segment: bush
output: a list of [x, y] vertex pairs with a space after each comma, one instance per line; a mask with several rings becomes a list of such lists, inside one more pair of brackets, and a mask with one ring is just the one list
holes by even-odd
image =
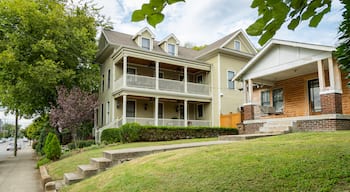
[[[77, 143], [77, 147], [80, 148], [88, 147], [95, 144], [95, 141], [93, 140], [80, 140], [76, 142]], [[68, 146], [69, 150], [75, 149], [75, 143], [69, 143], [67, 146]]]
[[43, 158], [41, 158], [37, 163], [37, 168], [38, 168], [43, 165], [47, 164], [51, 162], [51, 160], [45, 157]]
[[103, 130], [102, 134], [101, 135], [101, 142], [108, 144], [120, 142], [120, 129], [116, 128], [110, 128], [112, 129], [107, 129]]
[[[48, 144], [45, 147], [45, 153], [47, 158], [51, 160], [58, 160], [60, 158], [61, 154], [61, 148], [60, 144], [56, 135], [52, 133], [49, 133], [48, 137], [47, 142], [44, 142]], [[50, 139], [52, 140], [49, 140]]]
[[120, 128], [119, 134], [120, 132], [120, 139], [122, 143], [128, 143], [132, 142], [139, 141], [140, 134], [140, 130], [141, 126], [137, 123], [128, 123], [124, 125]]
[[145, 141], [165, 141], [181, 139], [200, 138], [216, 137], [222, 135], [238, 135], [238, 130], [234, 128], [207, 127], [171, 127], [163, 126], [159, 127], [153, 126], [141, 126], [135, 123], [130, 124], [126, 124], [118, 129], [107, 129], [102, 132], [101, 141], [104, 142], [111, 143], [121, 141], [124, 143], [126, 142]]

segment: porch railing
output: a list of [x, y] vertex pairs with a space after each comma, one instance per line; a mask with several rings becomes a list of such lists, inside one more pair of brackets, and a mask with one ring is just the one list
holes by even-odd
[[[152, 77], [137, 75], [128, 74], [126, 77], [126, 85], [127, 87], [131, 87], [156, 90], [156, 78]], [[176, 80], [165, 79], [159, 78], [159, 90], [175, 92], [180, 93], [186, 93], [185, 88], [185, 82]], [[208, 95], [210, 94], [208, 85], [204, 84], [195, 83], [187, 82], [187, 93], [195, 94], [200, 95]], [[117, 90], [123, 87], [123, 79], [122, 77], [117, 80], [116, 80], [114, 85], [114, 89]]]

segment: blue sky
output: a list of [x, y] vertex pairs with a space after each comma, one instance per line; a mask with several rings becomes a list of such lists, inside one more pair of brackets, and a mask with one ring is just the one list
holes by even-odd
[[[257, 10], [250, 8], [251, 1], [243, 0], [186, 0], [186, 3], [180, 3], [167, 7], [164, 12], [166, 16], [165, 20], [154, 29], [145, 22], [139, 22], [135, 23], [131, 22], [131, 14], [133, 10], [140, 8], [143, 3], [148, 2], [148, 0], [99, 0], [99, 5], [104, 6], [102, 13], [107, 16], [109, 16], [114, 24], [114, 30], [125, 33], [134, 34], [147, 25], [156, 35], [156, 39], [159, 41], [171, 33], [174, 33], [180, 41], [182, 45], [186, 43], [190, 43], [197, 45], [209, 44], [230, 33], [240, 28], [245, 29], [257, 19]], [[337, 30], [342, 18], [341, 14], [342, 10], [342, 6], [338, 0], [333, 0], [332, 12], [326, 15], [318, 27], [319, 28], [309, 28], [306, 23], [301, 25], [294, 31], [290, 31], [284, 25], [274, 38], [320, 44], [329, 45], [336, 45], [337, 41]], [[257, 46], [257, 37], [250, 37], [253, 43]]]

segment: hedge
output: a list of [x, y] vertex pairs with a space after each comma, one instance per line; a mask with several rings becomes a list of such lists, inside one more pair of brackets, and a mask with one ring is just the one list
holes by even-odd
[[[88, 147], [95, 144], [95, 141], [93, 140], [78, 140], [77, 142], [76, 140], [77, 147], [80, 148]], [[75, 149], [75, 143], [70, 143], [67, 145], [70, 150]]]
[[126, 124], [119, 128], [106, 129], [102, 132], [101, 141], [109, 143], [118, 142], [120, 141], [124, 143], [130, 142], [143, 141], [165, 141], [183, 139], [197, 138], [201, 138], [216, 137], [222, 135], [238, 135], [238, 130], [234, 128], [208, 127], [196, 127], [192, 126], [188, 127], [179, 127], [157, 126], [142, 126], [136, 123], [129, 123], [131, 124]]

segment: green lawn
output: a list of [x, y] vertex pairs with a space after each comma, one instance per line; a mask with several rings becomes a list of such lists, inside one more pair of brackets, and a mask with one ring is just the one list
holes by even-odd
[[152, 146], [159, 145], [163, 145], [194, 142], [208, 141], [217, 140], [217, 138], [203, 138], [201, 139], [192, 139], [180, 140], [161, 142], [140, 142], [124, 144], [120, 144], [112, 145], [101, 148], [93, 149], [85, 151], [82, 152], [72, 156], [65, 158], [59, 161], [53, 162], [47, 165], [48, 171], [53, 180], [59, 180], [63, 179], [63, 174], [66, 173], [71, 172], [75, 172], [77, 168], [78, 165], [87, 164], [91, 163], [90, 162], [90, 158], [98, 157], [102, 157], [103, 155], [103, 151], [110, 150], [127, 148], [138, 147]]
[[96, 176], [63, 189], [63, 191], [103, 192], [118, 191], [147, 191], [151, 192], [156, 191], [176, 192], [191, 191], [264, 191], [268, 192], [273, 191], [350, 191], [350, 131], [307, 133], [296, 133], [229, 144], [223, 145], [170, 151], [143, 157], [112, 168]]

